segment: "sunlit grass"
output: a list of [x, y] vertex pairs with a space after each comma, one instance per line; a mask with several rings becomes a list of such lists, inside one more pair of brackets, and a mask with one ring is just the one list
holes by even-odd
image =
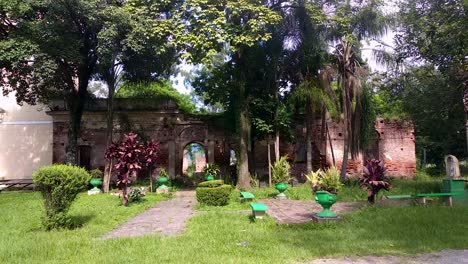
[[[448, 207], [444, 206], [376, 207], [367, 207], [357, 212], [343, 216], [343, 221], [336, 224], [319, 225], [315, 224], [291, 225], [278, 225], [270, 218], [251, 222], [248, 212], [235, 210], [249, 209], [248, 203], [242, 204], [238, 202], [238, 193], [233, 193], [230, 206], [220, 208], [199, 207], [198, 210], [206, 210], [189, 220], [184, 234], [173, 237], [164, 237], [157, 235], [150, 235], [145, 237], [110, 240], [101, 240], [102, 235], [161, 200], [161, 196], [149, 195], [144, 202], [125, 207], [121, 206], [118, 197], [105, 195], [91, 196], [81, 194], [69, 212], [82, 227], [74, 230], [66, 230], [47, 232], [41, 229], [40, 219], [43, 211], [40, 193], [0, 193], [0, 263], [215, 263], [284, 263], [309, 260], [319, 257], [360, 255], [409, 254], [446, 249], [468, 248], [468, 230], [465, 223], [468, 218], [468, 207], [464, 206]], [[343, 200], [365, 199], [365, 192], [357, 186], [342, 191]], [[308, 186], [300, 186], [289, 189], [289, 195], [302, 199], [313, 199]], [[392, 192], [398, 193], [419, 190], [423, 186], [402, 181]], [[277, 192], [272, 189], [253, 190], [258, 198], [269, 197]], [[433, 188], [432, 184], [423, 188]]]

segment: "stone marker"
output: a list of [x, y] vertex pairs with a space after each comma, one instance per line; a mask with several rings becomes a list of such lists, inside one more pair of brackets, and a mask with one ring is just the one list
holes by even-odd
[[446, 176], [446, 177], [450, 179], [459, 178], [460, 176], [459, 162], [457, 158], [455, 156], [451, 155], [447, 155], [448, 156], [445, 156]]

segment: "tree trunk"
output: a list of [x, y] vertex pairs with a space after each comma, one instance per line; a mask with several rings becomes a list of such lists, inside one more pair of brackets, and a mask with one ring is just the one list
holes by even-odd
[[271, 167], [272, 166], [271, 161], [271, 157], [270, 144], [270, 140], [268, 140], [267, 143], [268, 162], [268, 167], [269, 183], [269, 187], [273, 186], [272, 185], [272, 182]]
[[343, 181], [346, 179], [346, 171], [348, 162], [349, 146], [349, 137], [348, 124], [349, 120], [347, 116], [347, 107], [345, 107], [345, 112], [343, 136], [344, 140], [343, 142], [344, 146], [342, 163], [340, 176], [340, 180]]
[[312, 112], [312, 108], [310, 99], [307, 99], [306, 108], [306, 117], [305, 115], [306, 121], [306, 173], [309, 174], [312, 170], [312, 126], [311, 122], [312, 122], [311, 118]]
[[326, 124], [326, 131], [328, 136], [329, 146], [330, 144], [330, 149], [332, 157], [333, 166], [336, 166], [335, 156], [334, 155], [334, 151], [331, 138], [328, 127], [328, 124]]
[[[115, 85], [113, 84], [108, 84], [109, 90], [107, 101], [107, 120], [106, 143], [106, 150], [109, 148], [112, 143], [113, 139], [113, 102], [115, 90]], [[108, 193], [110, 188], [111, 170], [111, 160], [107, 159], [106, 158], [104, 175], [103, 182], [103, 192]]]
[[78, 138], [80, 130], [81, 125], [81, 121], [83, 112], [85, 97], [82, 93], [78, 92], [73, 94], [68, 100], [69, 116], [68, 143], [66, 149], [66, 153], [65, 162], [68, 164], [77, 165], [78, 163], [77, 148], [78, 150]]
[[352, 121], [352, 103], [350, 94], [350, 90], [352, 85], [352, 81], [348, 67], [350, 67], [351, 53], [351, 47], [346, 40], [342, 41], [343, 48], [342, 69], [341, 75], [342, 97], [343, 106], [344, 124], [343, 136], [344, 140], [343, 145], [344, 145], [342, 165], [341, 169], [340, 178], [343, 182], [346, 178], [346, 172], [348, 161], [349, 150], [350, 144], [350, 135], [352, 132], [351, 119]]
[[278, 129], [277, 128], [275, 135], [275, 142], [274, 146], [275, 150], [275, 160], [278, 161], [279, 161], [280, 157], [280, 137]]
[[369, 190], [368, 193], [368, 203], [370, 204], [374, 204], [375, 202], [375, 196], [374, 192], [373, 192]]
[[[128, 184], [126, 183], [123, 184], [122, 192], [123, 198], [122, 202], [125, 207], [128, 203]], [[129, 172], [128, 171], [126, 176], [128, 181], [129, 176]]]
[[249, 189], [251, 188], [249, 172], [248, 165], [248, 146], [250, 125], [250, 121], [248, 115], [248, 110], [244, 107], [239, 110], [239, 127], [240, 131], [239, 136], [239, 147], [238, 170], [238, 180], [237, 187], [241, 189]]

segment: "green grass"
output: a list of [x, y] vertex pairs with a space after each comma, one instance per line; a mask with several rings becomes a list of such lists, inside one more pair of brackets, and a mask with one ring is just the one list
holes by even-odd
[[[151, 236], [113, 240], [101, 240], [100, 237], [128, 219], [164, 198], [156, 195], [147, 195], [146, 201], [126, 207], [121, 206], [118, 197], [103, 195], [94, 196], [80, 195], [70, 212], [83, 227], [78, 229], [47, 232], [41, 230], [40, 219], [43, 212], [40, 193], [9, 192], [0, 194], [0, 263], [190, 263], [284, 263], [309, 260], [320, 257], [360, 255], [410, 254], [447, 249], [455, 249], [468, 248], [468, 230], [465, 223], [468, 218], [468, 206], [458, 206], [451, 208], [443, 206], [379, 207], [367, 207], [355, 213], [343, 216], [344, 220], [340, 223], [323, 225], [311, 224], [284, 226], [278, 225], [270, 218], [255, 222], [251, 222], [248, 214], [236, 212], [231, 210], [245, 208], [248, 204], [235, 203], [225, 208], [213, 208], [189, 220], [186, 230], [182, 235], [173, 237]], [[405, 192], [422, 188], [423, 185], [408, 181], [395, 186], [394, 192]], [[346, 199], [354, 199], [360, 189], [350, 186], [351, 190], [344, 190]], [[299, 199], [308, 191], [306, 186], [291, 189]], [[272, 194], [272, 190], [255, 190], [256, 195], [267, 197]], [[237, 193], [233, 193], [232, 199], [238, 199]], [[429, 184], [423, 188], [431, 188], [435, 185]], [[238, 245], [245, 241], [246, 246]]]
[[[435, 192], [440, 192], [442, 182], [441, 178], [429, 178], [431, 177], [414, 180], [396, 179], [392, 179], [392, 189], [389, 191], [383, 191], [379, 194], [378, 199], [383, 195], [409, 194]], [[337, 200], [343, 202], [365, 201], [367, 198], [367, 192], [361, 188], [356, 180], [352, 180], [347, 182], [344, 188], [340, 190], [337, 196]], [[249, 210], [250, 208], [249, 203], [240, 203], [239, 195], [239, 191], [232, 191], [230, 202], [227, 206], [219, 207], [197, 205], [197, 209], [205, 211], [232, 210]], [[289, 199], [298, 200], [314, 200], [311, 188], [308, 184], [301, 184], [293, 187], [289, 187], [286, 193]], [[261, 188], [254, 188], [250, 191], [254, 194], [256, 200], [272, 198], [276, 196], [279, 192], [273, 187], [263, 187]]]

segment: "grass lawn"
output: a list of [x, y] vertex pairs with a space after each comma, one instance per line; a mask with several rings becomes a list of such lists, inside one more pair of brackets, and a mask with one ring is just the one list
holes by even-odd
[[[341, 223], [324, 225], [309, 224], [288, 226], [279, 226], [270, 218], [255, 222], [251, 222], [247, 214], [219, 208], [198, 215], [190, 220], [185, 233], [175, 237], [164, 237], [156, 235], [130, 239], [101, 240], [100, 237], [126, 220], [163, 199], [160, 195], [148, 195], [145, 202], [126, 207], [121, 206], [117, 197], [104, 195], [94, 196], [80, 195], [70, 211], [78, 223], [83, 223], [83, 227], [78, 229], [47, 232], [40, 230], [40, 218], [42, 214], [42, 201], [39, 193], [6, 192], [0, 194], [0, 263], [178, 263], [284, 263], [310, 260], [318, 257], [335, 256], [398, 254], [409, 254], [446, 249], [455, 249], [468, 248], [468, 206], [447, 207], [434, 205], [425, 207], [367, 207], [355, 213], [346, 215]], [[408, 186], [395, 188], [403, 191], [413, 188]], [[236, 202], [231, 208], [243, 206]]]

